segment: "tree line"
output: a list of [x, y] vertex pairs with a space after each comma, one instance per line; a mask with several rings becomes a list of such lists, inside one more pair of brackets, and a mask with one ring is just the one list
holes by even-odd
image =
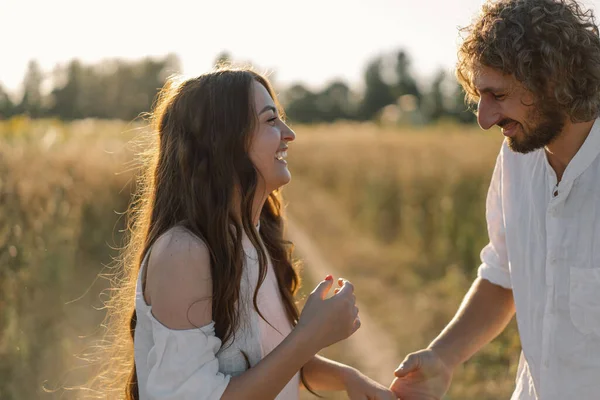
[[[311, 90], [299, 82], [283, 89], [274, 81], [289, 120], [299, 123], [323, 123], [345, 120], [363, 121], [381, 119], [399, 123], [424, 124], [448, 118], [463, 123], [475, 122], [475, 116], [464, 103], [464, 93], [452, 75], [440, 69], [429, 83], [417, 82], [413, 74], [408, 54], [400, 49], [369, 60], [364, 71], [361, 91], [354, 90], [343, 80], [332, 81], [319, 90]], [[0, 120], [24, 113], [32, 118], [53, 117], [65, 120], [92, 118], [132, 120], [144, 112], [149, 111], [156, 94], [169, 75], [181, 71], [181, 63], [176, 55], [170, 54], [160, 58], [148, 58], [132, 61], [114, 59], [102, 61], [95, 64], [84, 64], [75, 59], [64, 65], [57, 65], [51, 73], [44, 73], [35, 60], [30, 61], [22, 83], [20, 100], [16, 101], [0, 84]], [[230, 55], [225, 52], [217, 56], [215, 63], [232, 63]]]

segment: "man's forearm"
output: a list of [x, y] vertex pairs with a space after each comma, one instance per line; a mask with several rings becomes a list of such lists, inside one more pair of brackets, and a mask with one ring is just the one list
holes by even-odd
[[443, 359], [447, 366], [453, 369], [458, 365], [464, 362], [503, 331], [513, 317], [515, 310], [512, 291], [493, 284], [486, 280], [477, 278], [474, 282], [453, 319], [442, 332], [429, 346]]

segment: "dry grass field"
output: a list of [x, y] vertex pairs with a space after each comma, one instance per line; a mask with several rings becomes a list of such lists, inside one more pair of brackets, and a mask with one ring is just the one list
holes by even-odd
[[[295, 127], [298, 140], [290, 145], [288, 160], [294, 181], [284, 189], [289, 218], [308, 235], [330, 267], [354, 283], [361, 308], [396, 345], [392, 350], [399, 363], [406, 354], [427, 345], [451, 318], [476, 273], [481, 247], [486, 244], [485, 196], [502, 135], [496, 132], [482, 132], [476, 127], [445, 125], [416, 129], [340, 123], [333, 125]], [[77, 121], [68, 124], [53, 120], [31, 121], [23, 117], [0, 122], [0, 399], [85, 398], [85, 392], [60, 389], [82, 383], [93, 371], [76, 356], [90, 351], [101, 332], [103, 290], [108, 283], [97, 275], [105, 273], [122, 242], [123, 215], [132, 192], [132, 147], [128, 141], [144, 132], [133, 125], [117, 121]], [[448, 399], [507, 399], [512, 391], [519, 347], [514, 321], [505, 333], [457, 371]], [[343, 343], [326, 350], [325, 354], [360, 368], [363, 361], [353, 353], [352, 347]], [[314, 280], [306, 276], [305, 291], [313, 288]]]

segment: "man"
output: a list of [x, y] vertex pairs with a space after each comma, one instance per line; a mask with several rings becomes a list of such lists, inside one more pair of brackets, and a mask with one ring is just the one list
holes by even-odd
[[480, 16], [465, 30], [467, 34], [460, 48], [457, 75], [470, 100], [477, 104], [478, 123], [484, 130], [499, 125], [506, 138], [498, 157], [487, 197], [487, 216], [489, 243], [481, 252], [482, 263], [476, 279], [454, 318], [428, 348], [408, 355], [396, 371], [391, 388], [401, 400], [440, 399], [449, 388], [454, 369], [492, 340], [504, 329], [516, 311], [522, 349], [513, 400], [600, 399], [600, 124], [597, 120], [600, 108], [600, 39], [593, 15], [574, 2], [555, 0], [502, 0], [484, 5]]

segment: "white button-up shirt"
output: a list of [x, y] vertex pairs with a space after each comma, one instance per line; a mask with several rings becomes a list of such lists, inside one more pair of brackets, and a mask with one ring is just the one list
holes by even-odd
[[600, 119], [596, 121], [585, 142], [566, 169], [559, 185], [543, 149], [527, 154], [512, 153], [505, 142], [498, 157], [487, 198], [487, 220], [490, 243], [481, 251], [482, 264], [477, 272], [480, 277], [513, 291], [522, 350], [515, 390], [512, 399], [517, 400], [575, 400], [600, 399]]

